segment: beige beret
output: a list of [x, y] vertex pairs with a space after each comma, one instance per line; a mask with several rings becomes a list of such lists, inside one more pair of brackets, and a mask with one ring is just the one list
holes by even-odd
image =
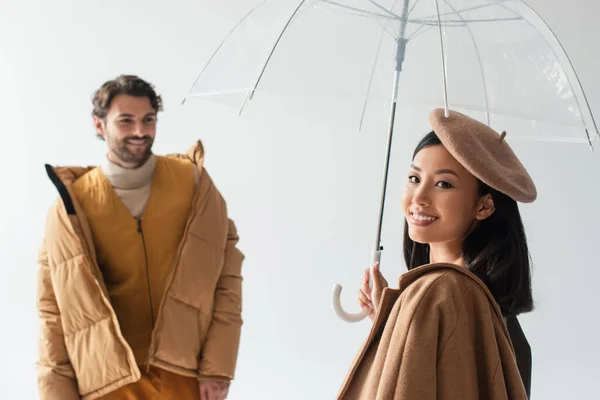
[[467, 116], [455, 111], [450, 110], [447, 119], [443, 109], [435, 109], [430, 115], [430, 123], [433, 130], [451, 155], [476, 177], [489, 186], [519, 202], [530, 203], [536, 199], [537, 193], [535, 185], [529, 174], [504, 138], [505, 132], [499, 134], [488, 126]]

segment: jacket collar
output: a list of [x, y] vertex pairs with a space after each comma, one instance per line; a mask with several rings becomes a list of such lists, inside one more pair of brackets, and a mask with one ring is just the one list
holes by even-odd
[[[54, 166], [47, 164], [45, 164], [46, 170], [51, 180], [56, 184], [55, 180], [57, 179], [66, 185], [73, 183], [77, 179], [98, 166]], [[195, 144], [191, 146], [186, 153], [172, 154], [167, 155], [167, 157], [175, 158], [186, 159], [197, 165], [198, 169], [203, 168], [204, 158], [204, 148], [201, 141], [197, 140]]]
[[[71, 184], [80, 177], [97, 167], [95, 166], [88, 166], [84, 167], [72, 166], [52, 166], [46, 163], [45, 167], [47, 174], [52, 182], [56, 187], [64, 203], [66, 210], [69, 215], [75, 215], [75, 209], [70, 195], [67, 186]], [[195, 144], [184, 154], [171, 154], [166, 156], [169, 158], [187, 159], [197, 166], [197, 170], [202, 170], [204, 161], [204, 148], [201, 140], [197, 140]]]

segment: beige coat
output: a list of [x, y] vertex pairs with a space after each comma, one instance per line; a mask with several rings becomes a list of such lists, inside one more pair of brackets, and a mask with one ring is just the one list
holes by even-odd
[[385, 400], [472, 400], [527, 399], [526, 393], [517, 366], [512, 345], [499, 307], [483, 282], [465, 268], [446, 264], [433, 264], [417, 268], [401, 276], [398, 290], [386, 288], [370, 334], [355, 360], [338, 395], [338, 399]]
[[[123, 338], [98, 265], [90, 229], [85, 216], [70, 187], [73, 182], [91, 168], [55, 168], [47, 166], [48, 173], [60, 193], [60, 198], [47, 214], [45, 239], [40, 251], [37, 305], [41, 326], [39, 346], [38, 382], [41, 399], [53, 400], [94, 399], [140, 379], [140, 373], [131, 349]], [[238, 237], [234, 223], [228, 219], [226, 204], [203, 167], [203, 148], [199, 141], [187, 154], [172, 157], [185, 158], [197, 165], [200, 175], [192, 209], [180, 247], [169, 276], [159, 309], [149, 351], [149, 364], [183, 375], [200, 378], [214, 378], [228, 381], [234, 377], [241, 330], [241, 267], [244, 256], [236, 247]]]

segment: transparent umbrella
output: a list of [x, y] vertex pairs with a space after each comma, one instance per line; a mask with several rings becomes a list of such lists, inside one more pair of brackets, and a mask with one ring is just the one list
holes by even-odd
[[[573, 66], [559, 40], [539, 15], [523, 1], [517, 0], [266, 0], [251, 10], [231, 31], [216, 50], [193, 84], [185, 98], [203, 98], [232, 105], [241, 113], [259, 94], [315, 99], [331, 109], [348, 108], [344, 115], [361, 129], [368, 107], [389, 105], [389, 123], [379, 218], [372, 262], [379, 261], [381, 254], [381, 238], [388, 174], [397, 106], [418, 104], [437, 106], [464, 112], [493, 127], [498, 126], [510, 133], [512, 140], [550, 141], [585, 144], [591, 148], [600, 135], [583, 89]], [[340, 303], [341, 285], [335, 285], [332, 294], [333, 309], [339, 317], [348, 322], [360, 321], [366, 317], [366, 312], [351, 313], [345, 312]]]

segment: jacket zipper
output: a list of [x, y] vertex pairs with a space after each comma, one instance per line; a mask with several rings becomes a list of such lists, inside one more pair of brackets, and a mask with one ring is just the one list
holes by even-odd
[[[146, 243], [144, 233], [142, 227], [142, 223], [141, 219], [138, 219], [138, 231], [141, 237], [144, 251], [145, 264], [146, 270], [147, 284], [149, 300], [150, 305], [151, 319], [152, 324], [151, 329], [153, 332], [155, 324], [155, 321], [151, 289], [149, 271], [148, 259]], [[150, 367], [149, 358], [146, 367], [146, 372], [149, 373]]]
[[138, 219], [138, 232], [140, 233], [142, 241], [144, 252], [145, 263], [147, 282], [148, 293], [150, 306], [152, 326], [153, 330], [155, 323], [155, 319], [153, 305], [151, 290], [149, 271], [148, 259], [147, 250], [144, 234], [142, 227], [142, 223], [141, 219]]

